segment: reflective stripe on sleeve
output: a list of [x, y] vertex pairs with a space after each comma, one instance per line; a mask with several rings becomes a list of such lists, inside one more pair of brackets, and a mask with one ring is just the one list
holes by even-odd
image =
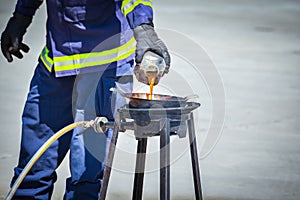
[[153, 8], [152, 4], [152, 0], [124, 0], [122, 3], [121, 10], [124, 15], [125, 16], [133, 10], [134, 10], [135, 7], [141, 4], [144, 5], [148, 6], [152, 8]]
[[48, 53], [49, 55], [49, 49], [45, 46], [42, 51], [40, 55], [40, 58], [44, 65], [50, 73], [52, 71], [53, 61], [49, 56]]

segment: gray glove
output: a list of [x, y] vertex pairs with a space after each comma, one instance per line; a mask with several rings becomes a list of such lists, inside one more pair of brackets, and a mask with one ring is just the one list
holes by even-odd
[[167, 48], [163, 41], [159, 39], [155, 31], [154, 30], [153, 26], [147, 24], [143, 24], [139, 26], [138, 26], [133, 30], [134, 34], [134, 36], [137, 42], [136, 49], [136, 55], [135, 60], [137, 64], [141, 64], [144, 55], [146, 51], [151, 51], [159, 55], [164, 58], [166, 64], [166, 68], [163, 74], [168, 73], [170, 65], [170, 56], [168, 52]]
[[26, 32], [27, 27], [31, 24], [32, 20], [32, 17], [25, 16], [14, 12], [14, 16], [10, 18], [6, 27], [4, 31], [1, 36], [1, 49], [3, 54], [9, 62], [10, 62], [14, 61], [13, 60], [12, 54], [18, 58], [23, 58], [23, 56], [20, 50], [27, 53], [29, 51], [29, 47], [26, 44], [22, 43], [23, 37], [23, 36]]

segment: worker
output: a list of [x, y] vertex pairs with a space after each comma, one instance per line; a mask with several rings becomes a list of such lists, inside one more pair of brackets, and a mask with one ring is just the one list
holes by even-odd
[[[164, 58], [167, 66], [166, 71], [167, 73], [170, 65], [170, 57], [166, 46], [158, 37], [154, 29], [153, 20], [153, 8], [151, 0], [47, 0], [46, 43], [39, 57], [37, 66], [30, 84], [30, 88], [22, 115], [22, 132], [21, 145], [18, 165], [15, 169], [11, 184], [14, 182], [32, 156], [46, 140], [59, 130], [69, 124], [86, 118], [87, 108], [94, 107], [96, 115], [106, 117], [110, 120], [114, 119], [115, 108], [124, 104], [120, 98], [108, 90], [112, 87], [120, 87], [125, 91], [132, 91], [133, 67], [139, 68], [134, 63], [140, 64], [145, 51], [153, 51]], [[83, 130], [79, 128], [64, 135], [51, 146], [36, 163], [21, 184], [15, 195], [14, 199], [50, 199], [57, 178], [56, 171], [70, 148], [70, 167], [71, 177], [67, 178], [64, 199], [98, 199], [105, 161], [110, 131], [100, 137], [99, 141], [87, 140], [85, 134], [80, 134]], [[1, 49], [8, 62], [12, 62], [15, 56], [20, 59], [29, 51], [29, 47], [23, 41], [23, 37], [32, 21], [35, 11], [42, 5], [42, 0], [18, 0], [14, 12], [1, 36]], [[91, 89], [95, 92], [92, 97], [86, 92]], [[89, 148], [87, 143], [93, 144], [95, 148]], [[90, 87], [91, 82], [97, 86]]]

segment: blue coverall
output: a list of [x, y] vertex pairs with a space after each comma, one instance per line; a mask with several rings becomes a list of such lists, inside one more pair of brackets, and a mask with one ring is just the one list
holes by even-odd
[[[124, 104], [121, 97], [112, 95], [109, 89], [116, 86], [125, 91], [132, 91], [132, 71], [135, 42], [131, 29], [144, 23], [152, 23], [153, 15], [151, 0], [47, 0], [47, 29], [46, 44], [39, 58], [39, 62], [30, 85], [30, 89], [22, 116], [22, 135], [20, 155], [18, 166], [14, 169], [15, 173], [12, 181], [12, 185], [32, 156], [46, 140], [63, 127], [75, 121], [90, 120], [96, 116], [105, 116], [110, 120], [114, 120], [114, 114], [117, 108]], [[107, 148], [110, 137], [111, 129], [105, 135], [95, 134], [91, 130], [85, 131], [80, 127], [71, 132], [67, 133], [52, 145], [35, 164], [20, 186], [15, 195], [15, 199], [50, 199], [57, 176], [55, 171], [62, 161], [70, 148], [70, 165], [71, 177], [67, 179], [64, 199], [97, 199], [101, 184]], [[18, 0], [15, 11], [26, 16], [32, 16], [43, 1], [37, 0]]]

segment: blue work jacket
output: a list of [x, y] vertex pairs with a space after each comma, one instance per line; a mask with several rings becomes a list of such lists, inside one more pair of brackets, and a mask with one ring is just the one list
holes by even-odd
[[[136, 43], [131, 30], [137, 26], [144, 23], [152, 23], [153, 15], [152, 4], [152, 0], [46, 0], [47, 6], [46, 45], [40, 55], [39, 60], [50, 72], [54, 70], [57, 77], [74, 75], [85, 72], [90, 72], [108, 67], [117, 67], [133, 59], [135, 51], [135, 47]], [[38, 8], [42, 3], [42, 0], [18, 0], [15, 11], [26, 16], [33, 16]]]

